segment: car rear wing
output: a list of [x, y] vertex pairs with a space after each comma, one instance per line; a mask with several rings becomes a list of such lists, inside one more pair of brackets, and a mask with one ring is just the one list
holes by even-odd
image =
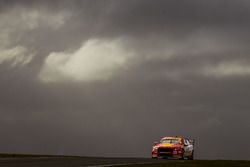
[[190, 144], [194, 145], [195, 141], [194, 139], [189, 139]]

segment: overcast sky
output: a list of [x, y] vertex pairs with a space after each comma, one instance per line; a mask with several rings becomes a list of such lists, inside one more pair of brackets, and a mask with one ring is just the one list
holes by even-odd
[[250, 30], [250, 0], [110, 0], [66, 0], [54, 1], [46, 0], [28, 1], [0, 0], [0, 152], [20, 153], [63, 154], [95, 156], [109, 156], [150, 157], [152, 143], [165, 136], [174, 135], [181, 135], [196, 139], [195, 154], [197, 159], [249, 159], [250, 145], [249, 121], [250, 115]]

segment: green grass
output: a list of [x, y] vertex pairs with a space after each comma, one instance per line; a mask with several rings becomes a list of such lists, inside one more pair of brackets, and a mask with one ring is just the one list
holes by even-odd
[[250, 161], [243, 161], [225, 160], [197, 160], [191, 161], [187, 160], [183, 161], [166, 160], [164, 163], [164, 161], [153, 163], [155, 164], [145, 164], [129, 165], [126, 167], [250, 167]]

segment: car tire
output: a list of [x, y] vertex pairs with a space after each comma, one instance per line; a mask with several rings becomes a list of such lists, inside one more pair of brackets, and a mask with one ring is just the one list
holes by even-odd
[[182, 149], [183, 153], [180, 159], [180, 160], [184, 160], [184, 149]]
[[187, 159], [189, 160], [193, 160], [194, 158], [194, 153], [192, 151], [192, 155]]

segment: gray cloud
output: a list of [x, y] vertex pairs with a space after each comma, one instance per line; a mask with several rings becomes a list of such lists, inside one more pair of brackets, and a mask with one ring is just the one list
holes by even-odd
[[[22, 152], [54, 154], [60, 153], [99, 156], [150, 156], [151, 143], [166, 135], [182, 135], [196, 139], [196, 157], [204, 159], [248, 159], [247, 154], [250, 148], [248, 143], [250, 136], [245, 130], [250, 127], [248, 121], [250, 107], [248, 100], [250, 96], [248, 89], [250, 80], [249, 57], [249, 2], [245, 0], [233, 1], [215, 1], [211, 2], [198, 0], [186, 1], [154, 1], [136, 0], [132, 2], [115, 0], [95, 1], [91, 0], [81, 1], [2, 1], [0, 3], [0, 93], [0, 123], [1, 141], [0, 148], [1, 152]], [[91, 74], [100, 77], [87, 82], [83, 79], [75, 80], [81, 74]], [[45, 82], [39, 77], [44, 70], [51, 77], [55, 77], [53, 82]], [[86, 50], [86, 45], [94, 40], [99, 41], [92, 46], [90, 50]], [[123, 65], [113, 67], [118, 59], [125, 59]], [[19, 51], [12, 51], [19, 47]], [[74, 62], [78, 65], [76, 69]], [[108, 73], [108, 77], [103, 77]]]

